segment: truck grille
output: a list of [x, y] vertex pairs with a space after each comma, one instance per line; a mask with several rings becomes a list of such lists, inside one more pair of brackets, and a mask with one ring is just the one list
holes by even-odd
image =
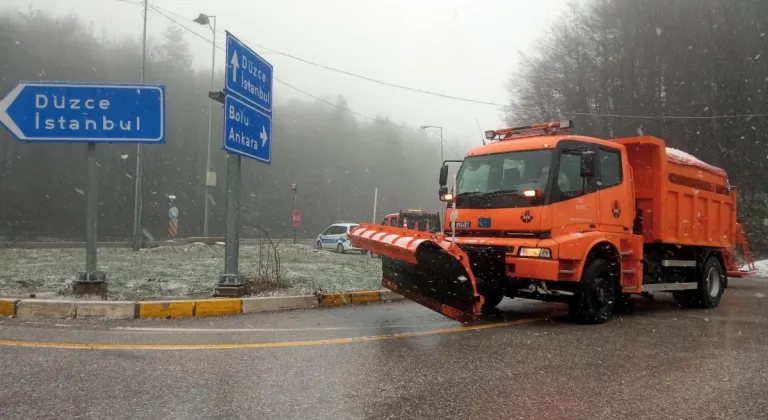
[[469, 258], [470, 264], [472, 271], [479, 282], [490, 282], [506, 278], [505, 269], [505, 254], [514, 252], [514, 247], [510, 246], [463, 245], [459, 245]]

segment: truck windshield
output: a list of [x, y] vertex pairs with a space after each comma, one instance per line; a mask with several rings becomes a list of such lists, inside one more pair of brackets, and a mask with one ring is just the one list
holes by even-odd
[[544, 190], [549, 173], [549, 167], [552, 155], [552, 150], [533, 150], [469, 157], [464, 161], [457, 175], [457, 195], [468, 194], [476, 195], [504, 191], [521, 191], [535, 189]]
[[522, 197], [521, 192], [528, 190], [536, 190], [545, 191], [552, 157], [552, 149], [513, 152], [478, 156], [466, 158], [457, 174], [457, 206], [466, 208], [489, 207], [513, 207], [539, 205], [541, 200]]

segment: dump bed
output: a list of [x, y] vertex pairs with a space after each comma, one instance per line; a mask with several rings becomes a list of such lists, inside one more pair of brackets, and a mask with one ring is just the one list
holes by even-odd
[[625, 146], [634, 181], [637, 209], [642, 212], [642, 231], [644, 242], [717, 247], [730, 247], [735, 244], [737, 231], [736, 216], [736, 192], [729, 186], [727, 174], [724, 170], [705, 163], [686, 153], [667, 147], [664, 141], [656, 137], [645, 136], [619, 139], [615, 141]]

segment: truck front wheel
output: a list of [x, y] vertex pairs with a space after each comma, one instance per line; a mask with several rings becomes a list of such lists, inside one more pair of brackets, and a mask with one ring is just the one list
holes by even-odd
[[591, 261], [585, 268], [580, 282], [569, 305], [569, 316], [577, 322], [588, 324], [601, 324], [609, 319], [614, 309], [616, 283], [609, 266], [605, 260], [598, 258]]
[[484, 303], [480, 311], [484, 314], [492, 314], [495, 310], [495, 308], [499, 305], [503, 298], [503, 294], [496, 292], [484, 294]]
[[725, 287], [726, 278], [719, 260], [715, 256], [710, 256], [703, 266], [698, 283], [697, 290], [679, 291], [674, 292], [674, 300], [681, 306], [685, 307], [710, 309], [718, 306]]

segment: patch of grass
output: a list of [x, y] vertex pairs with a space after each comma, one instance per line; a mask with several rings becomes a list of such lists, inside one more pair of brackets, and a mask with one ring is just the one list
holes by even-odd
[[[129, 249], [113, 248], [99, 249], [99, 269], [107, 272], [109, 299], [134, 299], [141, 300], [165, 298], [177, 299], [211, 296], [217, 281], [223, 273], [224, 261], [224, 247], [220, 245], [190, 244], [181, 246], [151, 248], [135, 252]], [[282, 295], [311, 294], [317, 291], [371, 290], [380, 288], [381, 270], [380, 260], [357, 254], [339, 254], [318, 250], [304, 245], [282, 245], [278, 246], [279, 270], [274, 267], [274, 254], [267, 256], [269, 246], [241, 246], [239, 264], [240, 272], [249, 282], [255, 295]], [[85, 254], [83, 249], [0, 249], [0, 296], [26, 297], [33, 292], [39, 297], [69, 295], [77, 273], [84, 270]]]

